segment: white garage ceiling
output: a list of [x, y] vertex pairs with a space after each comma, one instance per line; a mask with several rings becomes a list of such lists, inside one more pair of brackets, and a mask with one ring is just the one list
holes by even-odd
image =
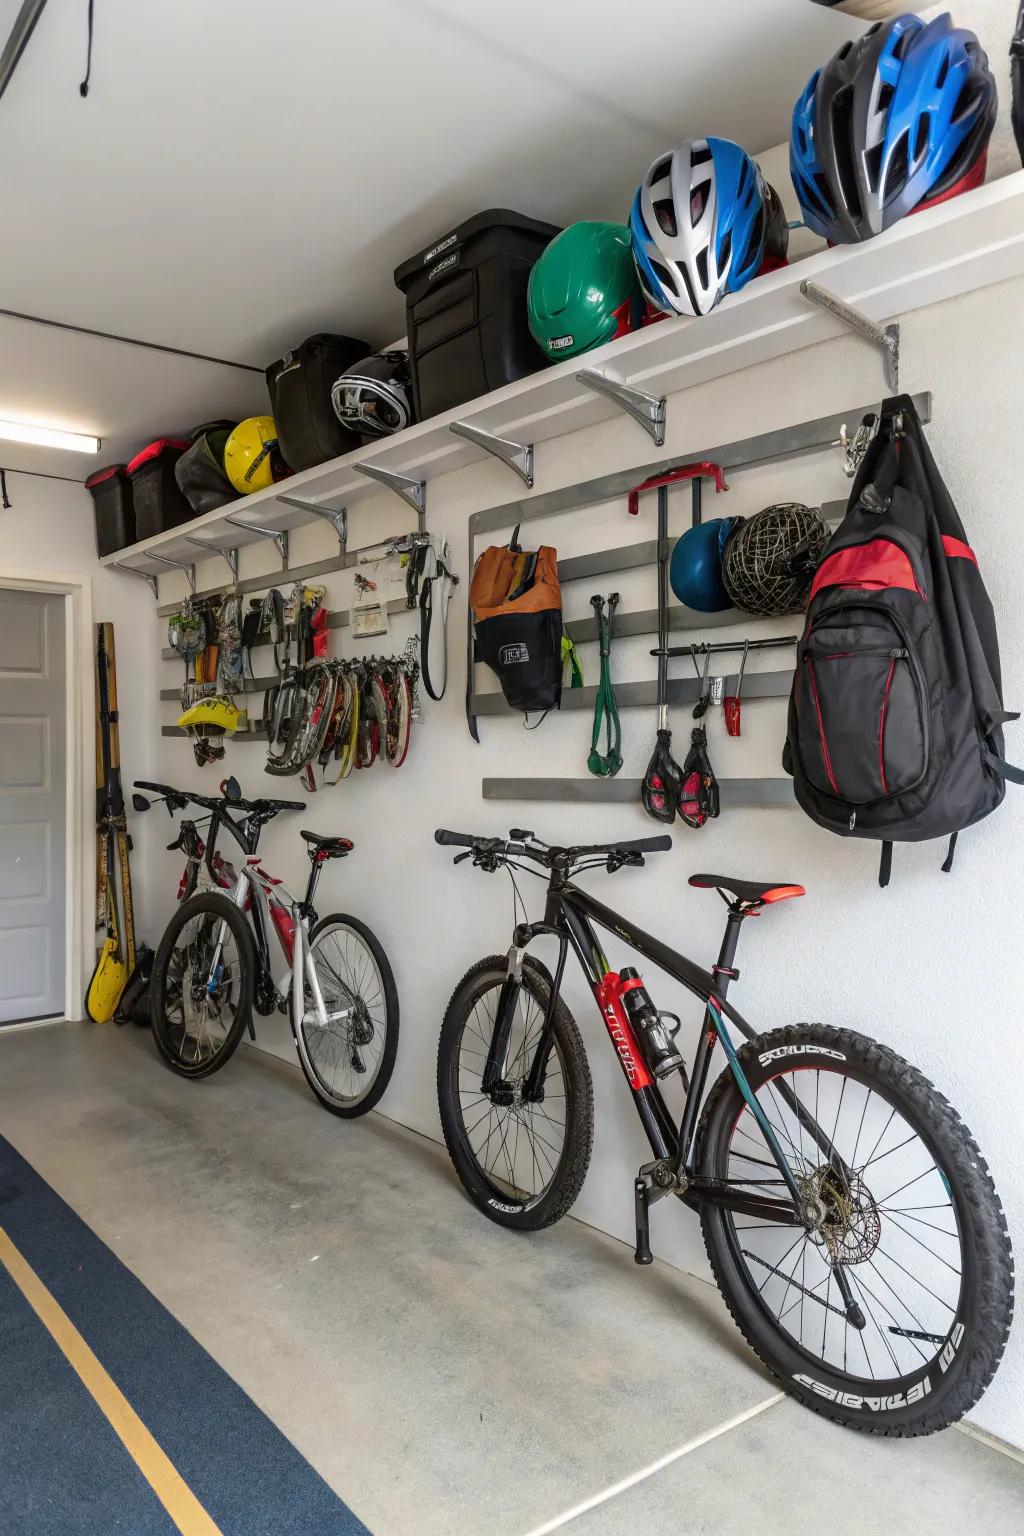
[[[785, 137], [792, 103], [809, 72], [860, 24], [803, 0], [724, 0], [643, 8], [597, 0], [384, 0], [368, 5], [346, 0], [174, 0], [97, 0], [92, 87], [81, 100], [87, 0], [50, 0], [0, 106], [3, 165], [0, 307], [261, 367], [313, 330], [339, 330], [382, 344], [405, 331], [402, 301], [391, 279], [395, 265], [464, 216], [488, 206], [507, 206], [555, 222], [625, 214], [636, 181], [656, 154], [689, 134], [726, 133], [757, 151]], [[216, 397], [224, 410], [245, 408], [260, 379], [170, 357], [10, 322], [0, 329], [0, 414], [56, 421], [104, 436], [103, 463], [161, 433], [207, 416]], [[67, 474], [96, 467], [70, 455], [0, 444], [0, 464]]]

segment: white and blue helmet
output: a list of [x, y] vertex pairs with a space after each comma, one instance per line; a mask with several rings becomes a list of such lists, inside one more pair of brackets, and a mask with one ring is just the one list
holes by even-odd
[[787, 234], [778, 199], [765, 182], [755, 161], [738, 145], [726, 139], [712, 138], [685, 141], [675, 152], [655, 160], [638, 189], [631, 210], [630, 225], [634, 258], [643, 290], [652, 304], [662, 312], [694, 316], [709, 313], [726, 294], [738, 291], [761, 271], [770, 235], [777, 259], [785, 259]]

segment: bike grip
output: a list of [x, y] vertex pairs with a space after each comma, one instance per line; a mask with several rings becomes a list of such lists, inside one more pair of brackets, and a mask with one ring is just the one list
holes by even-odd
[[443, 846], [452, 846], [474, 848], [480, 839], [472, 835], [450, 831], [439, 827], [435, 831], [434, 838], [436, 843]]
[[640, 853], [662, 851], [669, 851], [673, 845], [672, 837], [666, 834], [653, 837], [630, 840], [618, 846]]

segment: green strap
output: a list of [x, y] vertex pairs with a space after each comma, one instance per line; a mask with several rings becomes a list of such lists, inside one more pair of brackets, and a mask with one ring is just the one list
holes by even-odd
[[[600, 599], [593, 599], [600, 643], [600, 675], [596, 697], [591, 748], [587, 764], [589, 772], [600, 777], [614, 777], [622, 767], [620, 722], [611, 678], [610, 657], [612, 615], [618, 600], [617, 594], [612, 594], [608, 601], [607, 619], [604, 613], [604, 606]], [[606, 749], [603, 754], [599, 749], [603, 723], [605, 728]]]
[[570, 689], [582, 688], [584, 681], [583, 670], [575, 644], [569, 635], [563, 631], [561, 642], [561, 655], [563, 671], [567, 665], [570, 670]]

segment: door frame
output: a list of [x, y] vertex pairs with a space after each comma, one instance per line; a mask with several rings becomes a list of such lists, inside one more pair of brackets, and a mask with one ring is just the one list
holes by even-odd
[[94, 717], [95, 691], [91, 589], [89, 581], [80, 576], [28, 571], [15, 574], [0, 573], [0, 590], [29, 591], [63, 598], [65, 615], [66, 738], [68, 747], [65, 793], [66, 852], [65, 867], [65, 991], [64, 1020], [77, 1021], [84, 1017], [84, 994], [94, 963], [86, 942], [92, 931], [91, 918], [95, 901], [95, 861], [92, 840], [95, 822], [94, 778], [95, 774], [95, 736], [84, 728]]

